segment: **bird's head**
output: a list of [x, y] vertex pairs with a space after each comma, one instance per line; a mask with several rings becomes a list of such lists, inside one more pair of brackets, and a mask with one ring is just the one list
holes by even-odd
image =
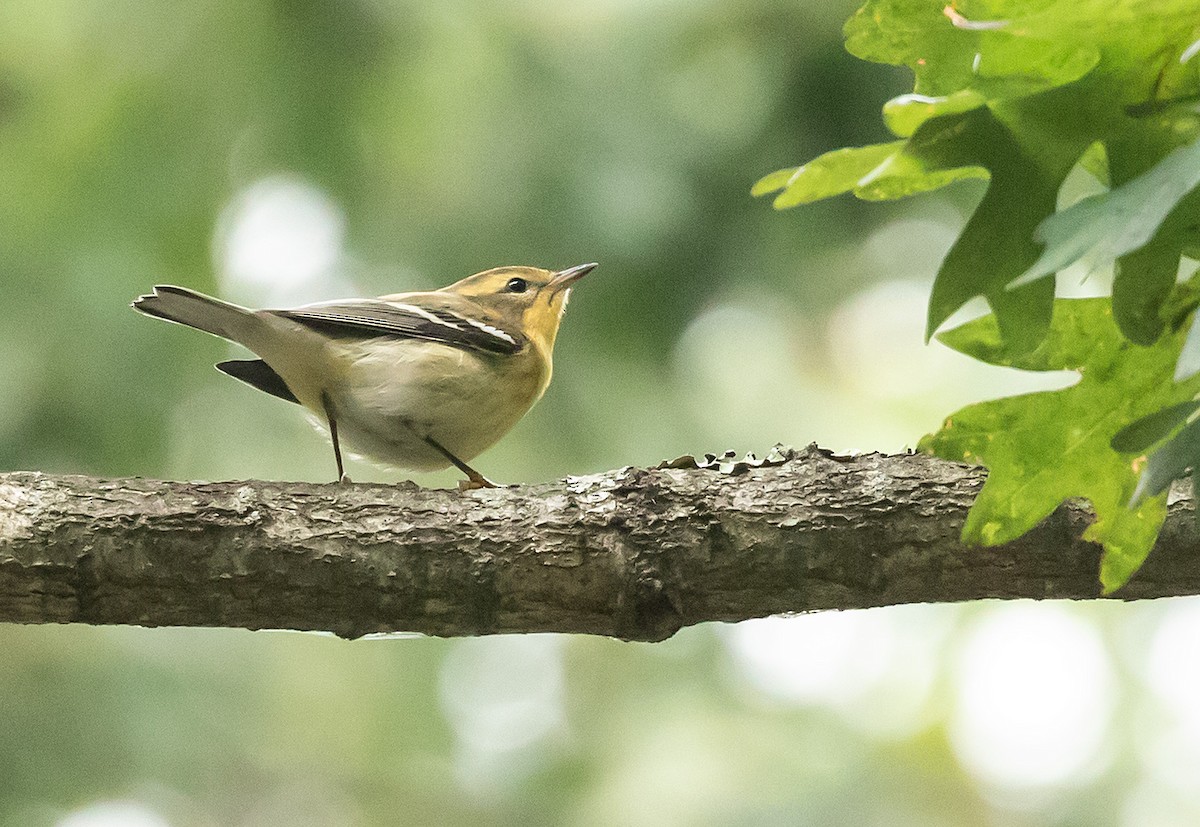
[[491, 312], [500, 323], [520, 331], [548, 351], [552, 349], [559, 324], [573, 284], [596, 267], [597, 263], [588, 263], [558, 271], [522, 266], [498, 267], [469, 276], [443, 289], [444, 292], [453, 292], [471, 300]]

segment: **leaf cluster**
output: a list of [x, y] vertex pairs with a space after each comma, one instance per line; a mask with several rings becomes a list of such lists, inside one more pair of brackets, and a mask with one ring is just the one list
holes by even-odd
[[[966, 178], [987, 178], [987, 191], [939, 268], [928, 305], [927, 338], [975, 296], [985, 297], [992, 314], [939, 336], [946, 344], [984, 362], [1030, 370], [1077, 370], [1082, 379], [1070, 388], [969, 406], [920, 444], [942, 457], [984, 463], [992, 472], [963, 531], [965, 539], [986, 543], [1006, 542], [1032, 527], [1067, 497], [1087, 497], [1097, 512], [1088, 536], [1106, 547], [1100, 580], [1107, 592], [1123, 584], [1149, 553], [1165, 513], [1165, 487], [1200, 463], [1200, 422], [1184, 423], [1198, 408], [1191, 400], [1200, 389], [1200, 326], [1191, 322], [1200, 294], [1178, 276], [1200, 249], [1200, 24], [1194, 0], [970, 0], [946, 5], [928, 0], [870, 0], [845, 24], [846, 47], [861, 59], [910, 67], [916, 77], [913, 91], [884, 105], [883, 119], [898, 141], [833, 151], [805, 164], [766, 175], [752, 189], [757, 196], [775, 192], [774, 207], [785, 208], [846, 192], [870, 201], [922, 193]], [[1055, 276], [1067, 267], [1113, 268], [1112, 299], [1056, 300]], [[1059, 210], [1062, 183], [1076, 166], [1092, 174], [1107, 190]]]

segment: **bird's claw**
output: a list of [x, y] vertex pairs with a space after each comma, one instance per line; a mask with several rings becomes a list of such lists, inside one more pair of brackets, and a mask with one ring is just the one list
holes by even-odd
[[493, 488], [499, 488], [499, 485], [480, 475], [480, 476], [458, 481], [458, 491], [463, 492], [480, 489]]

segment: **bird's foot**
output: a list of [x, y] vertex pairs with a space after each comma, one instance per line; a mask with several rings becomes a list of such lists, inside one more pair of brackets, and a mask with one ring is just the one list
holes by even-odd
[[502, 487], [479, 474], [464, 480], [460, 480], [458, 484], [458, 490], [462, 492], [479, 489], [496, 488]]

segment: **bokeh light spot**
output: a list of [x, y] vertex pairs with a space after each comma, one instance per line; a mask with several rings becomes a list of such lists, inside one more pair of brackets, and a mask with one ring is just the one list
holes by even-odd
[[135, 801], [104, 801], [87, 805], [71, 812], [57, 822], [56, 827], [170, 827], [169, 822], [145, 805]]
[[1046, 788], [1078, 783], [1096, 769], [1097, 754], [1105, 738], [1115, 702], [1112, 665], [1095, 627], [1076, 615], [1055, 605], [1022, 603], [989, 610], [968, 634], [955, 667], [956, 697], [949, 730], [952, 744], [962, 763], [983, 782], [1000, 790]]
[[314, 290], [332, 276], [341, 257], [345, 231], [345, 219], [341, 210], [325, 191], [302, 179], [291, 176], [273, 176], [255, 182], [235, 197], [225, 210], [218, 224], [216, 239], [216, 256], [224, 294], [266, 305], [287, 305], [315, 299]]
[[1200, 805], [1200, 599], [1184, 599], [1168, 602], [1149, 643], [1140, 674], [1155, 702], [1153, 713], [1139, 730], [1139, 750], [1142, 760], [1153, 777]]
[[564, 726], [564, 689], [561, 640], [552, 634], [468, 639], [456, 643], [443, 662], [440, 680], [440, 694], [443, 710], [456, 735], [459, 749], [456, 762], [460, 783], [474, 792], [501, 785], [519, 771], [518, 752]]
[[876, 737], [905, 737], [930, 724], [930, 704], [941, 651], [959, 613], [957, 607], [914, 605], [865, 610], [833, 611], [786, 617], [772, 617], [744, 622], [730, 628], [727, 640], [739, 677], [767, 698], [803, 705], [824, 705], [839, 711], [849, 724]]

